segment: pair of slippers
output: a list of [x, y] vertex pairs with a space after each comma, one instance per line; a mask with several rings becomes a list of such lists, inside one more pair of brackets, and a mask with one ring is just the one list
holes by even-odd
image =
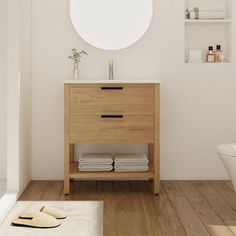
[[54, 228], [60, 226], [61, 224], [59, 220], [67, 218], [63, 211], [50, 207], [43, 206], [39, 211], [35, 212], [27, 212], [20, 214], [18, 219], [12, 221], [12, 225], [15, 226], [29, 227], [36, 228]]

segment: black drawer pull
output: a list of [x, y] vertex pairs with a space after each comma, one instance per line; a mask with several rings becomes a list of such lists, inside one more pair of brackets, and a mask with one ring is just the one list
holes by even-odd
[[101, 118], [104, 119], [109, 118], [118, 119], [119, 117], [119, 119], [123, 118], [123, 115], [101, 115]]
[[123, 87], [101, 87], [102, 90], [123, 90]]

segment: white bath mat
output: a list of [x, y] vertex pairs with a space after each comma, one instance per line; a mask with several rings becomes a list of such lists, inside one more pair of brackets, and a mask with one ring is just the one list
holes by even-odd
[[[0, 235], [7, 236], [78, 236], [103, 236], [103, 202], [99, 201], [34, 201], [19, 201], [12, 210], [4, 221], [0, 226]], [[61, 221], [61, 226], [51, 229], [38, 229], [21, 227], [17, 227], [11, 226], [11, 221], [19, 216], [19, 214], [23, 212], [27, 212], [39, 210], [43, 206], [49, 206], [57, 208], [63, 210], [67, 216], [67, 218]]]

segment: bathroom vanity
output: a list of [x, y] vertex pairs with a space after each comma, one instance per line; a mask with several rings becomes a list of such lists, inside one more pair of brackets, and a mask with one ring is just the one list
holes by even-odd
[[[70, 194], [70, 179], [87, 180], [148, 180], [154, 194], [160, 193], [160, 81], [156, 80], [67, 80], [64, 83], [64, 123], [65, 160], [64, 167], [64, 194]], [[74, 144], [93, 143], [101, 144], [108, 143], [112, 144], [117, 143], [143, 143], [149, 145], [149, 171], [145, 172], [79, 172], [78, 165], [74, 160]]]

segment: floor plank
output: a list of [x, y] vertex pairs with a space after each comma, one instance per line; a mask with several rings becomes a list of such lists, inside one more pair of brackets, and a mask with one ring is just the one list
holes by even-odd
[[161, 229], [164, 235], [171, 236], [179, 236], [179, 235], [183, 236], [187, 235], [186, 232], [175, 211], [169, 200], [164, 188], [161, 188], [161, 193], [159, 199], [159, 203], [155, 202], [156, 207], [158, 210], [159, 214], [158, 216], [160, 221]]
[[140, 218], [138, 223], [136, 224], [142, 225], [143, 235], [162, 235], [164, 234], [161, 229], [161, 227], [160, 220], [158, 216], [159, 214], [159, 210], [155, 207], [156, 202], [159, 203], [159, 196], [152, 195], [148, 190], [148, 187], [145, 182], [130, 181], [129, 183], [131, 194], [130, 193], [131, 202], [132, 200], [135, 204], [136, 214]]
[[63, 183], [60, 181], [49, 181], [44, 192], [41, 197], [41, 200], [48, 200], [46, 201], [55, 200], [59, 200], [60, 195], [63, 189]]
[[99, 199], [104, 201], [108, 196], [109, 198], [109, 193], [110, 195], [113, 191], [113, 186], [112, 181], [98, 181], [97, 184], [97, 191], [98, 199]]
[[236, 235], [236, 213], [228, 204], [207, 181], [194, 181], [195, 185], [199, 190], [211, 206], [216, 212], [221, 219], [222, 219], [225, 224], [226, 225], [230, 228], [232, 232]]
[[226, 185], [232, 189], [234, 192], [234, 188], [231, 181], [225, 181]]
[[[109, 221], [111, 221], [109, 225], [116, 224], [112, 226], [114, 231], [113, 235], [119, 236], [126, 235], [141, 235], [143, 234], [145, 230], [143, 226], [143, 221], [140, 221], [140, 214], [138, 214], [139, 210], [139, 207], [144, 207], [140, 205], [136, 209], [136, 205], [131, 196], [129, 185], [130, 184], [126, 181], [117, 181], [113, 182], [113, 189], [114, 193], [110, 197], [110, 201], [109, 201], [112, 207], [112, 209], [108, 209], [107, 206], [104, 214], [107, 214], [109, 217]], [[115, 219], [115, 222], [112, 220], [110, 219]], [[104, 203], [107, 204], [107, 202]], [[104, 225], [106, 228], [105, 224]]]
[[200, 236], [209, 235], [207, 231], [194, 210], [186, 198], [176, 182], [172, 182], [166, 181], [168, 182], [163, 182], [163, 185], [166, 192], [170, 200], [186, 231], [188, 235], [195, 236], [193, 235]]
[[78, 200], [80, 196], [80, 186], [81, 182], [79, 181], [72, 181], [71, 184], [71, 194], [67, 195], [66, 196], [62, 190], [59, 197], [59, 200], [65, 201], [68, 200], [74, 201], [72, 200]]
[[25, 201], [29, 200], [33, 201], [34, 200], [41, 200], [42, 195], [44, 194], [48, 183], [47, 181], [32, 181], [27, 187], [23, 193], [20, 198], [20, 200], [25, 200]]
[[209, 181], [208, 183], [213, 187], [226, 202], [236, 211], [236, 193], [227, 185], [226, 185], [224, 181]]
[[192, 182], [188, 181], [182, 181], [178, 182], [178, 184], [181, 188], [187, 199], [189, 201], [193, 208], [196, 212], [199, 218], [206, 228], [210, 235], [219, 235], [230, 236], [234, 235], [232, 231], [226, 226], [225, 227], [224, 223], [207, 201], [202, 195]]
[[[97, 197], [98, 193], [97, 192], [97, 182], [95, 181], [81, 181], [80, 184], [80, 186], [77, 193], [77, 199], [80, 200], [98, 200]], [[76, 190], [75, 191], [76, 193]]]

